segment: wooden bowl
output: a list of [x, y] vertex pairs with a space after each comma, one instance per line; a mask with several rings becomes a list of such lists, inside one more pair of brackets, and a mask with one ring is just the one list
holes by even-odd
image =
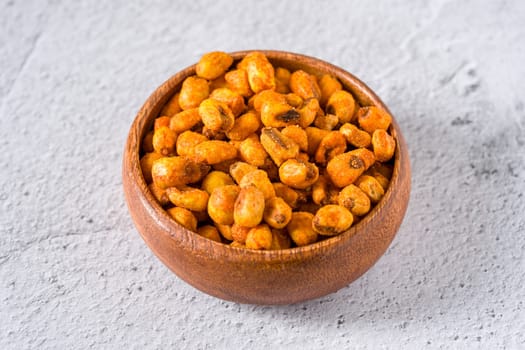
[[[389, 188], [382, 199], [366, 217], [341, 235], [306, 246], [283, 250], [265, 251], [250, 250], [232, 247], [202, 237], [184, 228], [171, 219], [150, 193], [143, 178], [139, 162], [141, 142], [165, 103], [180, 87], [183, 80], [195, 72], [195, 66], [191, 66], [177, 73], [163, 84], [148, 98], [131, 126], [123, 158], [123, 184], [127, 203], [132, 219], [145, 242], [161, 261], [183, 280], [203, 292], [223, 299], [242, 303], [259, 304], [288, 304], [321, 297], [345, 287], [364, 273], [382, 256], [393, 239], [403, 219], [408, 203], [410, 191], [410, 165], [405, 141], [397, 124], [394, 119], [390, 131], [397, 141], [393, 173]], [[274, 65], [294, 70], [301, 69], [314, 74], [328, 73], [337, 77], [347, 90], [351, 91], [360, 105], [373, 105], [388, 110], [372, 90], [351, 74], [340, 68], [318, 59], [288, 52], [272, 51], [262, 51]], [[231, 54], [237, 62], [249, 52], [249, 50]]]

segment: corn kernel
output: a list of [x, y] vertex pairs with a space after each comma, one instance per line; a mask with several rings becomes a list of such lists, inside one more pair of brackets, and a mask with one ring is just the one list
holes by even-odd
[[204, 54], [199, 61], [196, 66], [196, 74], [200, 77], [210, 80], [217, 78], [225, 73], [230, 66], [231, 66], [233, 62], [233, 58], [228, 54], [224, 52], [217, 51]]
[[221, 238], [217, 229], [213, 226], [209, 225], [205, 225], [205, 226], [200, 227], [197, 229], [197, 233], [202, 236], [211, 240], [221, 243]]
[[171, 218], [175, 220], [179, 224], [189, 230], [195, 232], [197, 231], [197, 220], [190, 210], [186, 210], [188, 209], [178, 207], [174, 207], [167, 210], [167, 212]]
[[326, 236], [333, 236], [338, 235], [350, 228], [353, 222], [353, 216], [349, 210], [339, 205], [334, 205], [327, 205], [320, 208], [315, 215], [312, 221], [312, 227], [317, 233]]
[[291, 74], [289, 83], [291, 91], [298, 95], [305, 100], [310, 98], [314, 98], [318, 100], [321, 98], [321, 91], [315, 77], [309, 74], [302, 70], [297, 70]]
[[286, 228], [293, 242], [298, 246], [304, 246], [313, 243], [317, 241], [318, 236], [317, 232], [313, 230], [312, 223], [314, 216], [312, 213], [306, 212], [293, 212], [292, 217]]
[[272, 247], [272, 243], [273, 235], [268, 225], [262, 224], [252, 228], [248, 233], [246, 240], [246, 248], [250, 249], [263, 250], [267, 250]]
[[184, 110], [190, 109], [198, 107], [201, 102], [209, 96], [209, 89], [208, 82], [204, 79], [194, 76], [190, 76], [184, 80], [180, 92], [178, 101], [180, 107]]
[[393, 157], [395, 150], [396, 143], [393, 137], [389, 135], [387, 131], [382, 129], [377, 129], [373, 132], [372, 139], [372, 144], [375, 157], [377, 161], [382, 162], [387, 162]]
[[357, 116], [360, 127], [367, 132], [371, 134], [376, 130], [379, 129], [387, 130], [391, 122], [391, 116], [384, 110], [374, 106], [367, 107], [361, 107], [358, 111]]
[[235, 201], [233, 215], [235, 224], [248, 227], [255, 227], [262, 221], [265, 204], [265, 200], [263, 192], [254, 186], [249, 186], [247, 187], [241, 188], [238, 196]]

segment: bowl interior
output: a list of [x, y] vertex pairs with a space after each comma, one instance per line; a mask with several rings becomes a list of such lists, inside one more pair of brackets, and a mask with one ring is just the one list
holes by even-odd
[[[151, 129], [155, 119], [164, 105], [175, 93], [179, 91], [185, 78], [195, 74], [195, 64], [177, 73], [163, 84], [149, 99], [153, 102], [146, 111], [141, 110], [133, 128], [137, 133], [138, 142], [133, 145], [136, 179], [144, 190], [144, 194], [156, 215], [169, 219], [169, 232], [175, 231], [180, 234], [189, 235], [188, 240], [196, 240], [195, 248], [200, 245], [196, 243], [209, 243], [210, 241], [186, 229], [170, 219], [163, 209], [156, 201], [147, 187], [138, 162], [141, 155], [141, 145], [145, 135]], [[301, 69], [313, 75], [330, 74], [338, 78], [345, 89], [351, 92], [360, 106], [378, 106], [391, 113], [375, 93], [356, 77], [336, 66], [313, 57], [288, 52], [261, 50], [275, 66], [279, 66], [293, 71]], [[389, 200], [392, 187], [396, 185], [399, 169], [400, 142], [397, 142], [392, 176], [389, 187], [382, 199], [362, 220], [340, 235], [328, 238], [306, 246], [289, 248], [281, 251], [277, 250], [246, 250], [214, 242], [211, 243], [215, 252], [220, 255], [225, 255], [231, 258], [231, 254], [242, 253], [243, 256], [248, 253], [265, 260], [282, 259], [284, 255], [291, 255], [295, 252], [300, 252], [325, 249], [337, 244], [341, 240], [345, 240], [352, 236], [370, 221], [381, 208], [383, 203]], [[234, 57], [234, 65], [251, 51], [238, 51], [230, 54]], [[393, 116], [393, 122], [389, 130], [396, 139], [398, 139], [398, 126]], [[206, 244], [206, 252], [211, 248]]]

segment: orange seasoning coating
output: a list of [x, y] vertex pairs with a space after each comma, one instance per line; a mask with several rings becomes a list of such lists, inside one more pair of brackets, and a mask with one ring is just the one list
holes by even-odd
[[180, 107], [185, 110], [198, 107], [201, 102], [208, 97], [209, 93], [209, 88], [208, 83], [205, 79], [194, 76], [190, 76], [184, 80], [179, 96], [178, 102]]
[[203, 55], [196, 65], [195, 75], [188, 76], [165, 104], [142, 141], [140, 163], [145, 184], [155, 199], [176, 223], [207, 239], [241, 249], [268, 250], [285, 249], [305, 246], [343, 233], [368, 214], [383, 197], [389, 186], [396, 152], [396, 137], [391, 128], [392, 118], [384, 108], [370, 106], [346, 89], [337, 77], [327, 74], [316, 75], [302, 70], [293, 70], [275, 65], [261, 52], [252, 52], [236, 62], [229, 53], [215, 51]]
[[200, 77], [210, 80], [216, 79], [217, 78], [224, 74], [233, 62], [233, 58], [225, 52], [216, 51], [204, 54], [199, 61], [196, 66], [196, 74]]
[[273, 65], [268, 60], [264, 54], [258, 52], [254, 52], [246, 55], [243, 60], [239, 63], [238, 68], [246, 71], [250, 87], [255, 94], [263, 90], [272, 89], [276, 87], [275, 78], [275, 73]]

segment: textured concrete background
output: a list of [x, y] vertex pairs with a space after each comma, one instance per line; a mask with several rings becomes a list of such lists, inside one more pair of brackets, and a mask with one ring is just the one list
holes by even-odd
[[[199, 349], [226, 348], [268, 349], [272, 344], [280, 348], [524, 349], [525, 345], [525, 44], [525, 1], [281, 1], [186, 1], [119, 2], [3, 1], [0, 5], [0, 349], [130, 348], [134, 349], [177, 348]], [[334, 294], [302, 304], [279, 307], [240, 305], [208, 297], [177, 278], [153, 256], [137, 233], [127, 213], [121, 186], [121, 156], [130, 123], [145, 99], [160, 83], [210, 50], [230, 51], [253, 48], [289, 50], [319, 57], [351, 71], [375, 89], [395, 114], [407, 139], [413, 167], [413, 192], [405, 221], [387, 254], [360, 280]]]

